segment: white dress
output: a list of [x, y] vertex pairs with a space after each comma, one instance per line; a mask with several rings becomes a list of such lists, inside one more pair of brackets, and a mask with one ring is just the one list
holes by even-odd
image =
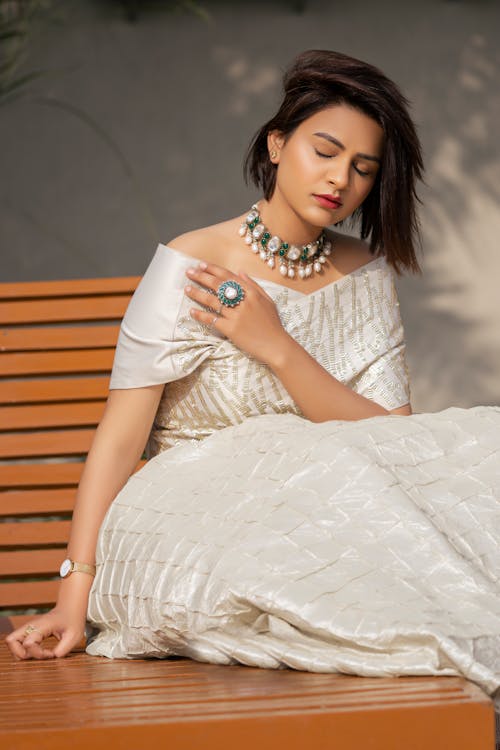
[[[214, 328], [195, 321], [188, 312], [195, 304], [183, 291], [193, 258], [160, 243], [123, 319], [109, 388], [128, 388], [166, 383], [147, 445], [148, 463], [130, 478], [109, 507], [100, 529], [96, 552], [97, 574], [90, 594], [87, 618], [94, 631], [85, 648], [88, 654], [130, 658], [184, 656], [207, 662], [366, 675], [464, 675], [494, 697], [500, 686], [500, 406], [452, 407], [436, 413], [379, 416], [362, 420], [313, 423], [306, 418], [270, 369], [240, 350]], [[274, 299], [285, 329], [330, 373], [357, 392], [391, 410], [410, 401], [403, 330], [392, 269], [381, 255], [364, 266], [310, 294], [254, 277]]]

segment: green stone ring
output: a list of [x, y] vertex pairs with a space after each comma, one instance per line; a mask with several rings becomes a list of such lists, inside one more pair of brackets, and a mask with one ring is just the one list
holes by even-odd
[[241, 300], [244, 299], [245, 294], [243, 289], [237, 281], [229, 280], [224, 282], [218, 287], [217, 294], [218, 298], [223, 305], [233, 307], [240, 303]]

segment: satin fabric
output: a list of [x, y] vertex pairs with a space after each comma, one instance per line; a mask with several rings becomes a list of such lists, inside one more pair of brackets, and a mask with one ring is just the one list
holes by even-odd
[[[204, 406], [214, 411], [210, 428], [197, 430], [190, 421], [176, 444], [153, 442], [157, 453], [127, 482], [108, 509], [99, 532], [96, 554], [97, 574], [89, 597], [88, 624], [95, 629], [86, 646], [87, 653], [115, 658], [166, 657], [175, 653], [208, 662], [370, 675], [464, 675], [496, 698], [500, 684], [500, 406], [454, 407], [435, 413], [381, 416], [354, 422], [335, 420], [314, 424], [292, 409], [248, 414], [244, 398], [233, 423], [220, 425], [215, 399]], [[343, 305], [345, 326], [352, 331], [367, 329], [356, 340], [359, 360], [389, 377], [377, 393], [389, 394], [388, 381], [402, 403], [408, 395], [402, 329], [389, 266], [377, 259], [346, 280], [309, 297], [276, 284], [275, 297], [282, 319], [291, 330], [305, 310], [327, 317], [330, 308]], [[126, 363], [125, 337], [117, 350], [113, 386], [129, 387], [180, 372], [174, 344], [185, 301], [159, 286], [157, 300], [165, 292], [170, 311], [151, 333], [151, 353]], [[204, 331], [212, 349], [206, 359], [223, 380], [231, 371], [231, 357], [241, 357], [235, 346], [218, 359], [221, 334]], [[183, 356], [197, 358], [201, 329], [185, 320]], [[336, 352], [324, 330], [307, 344], [327, 362]], [[177, 383], [186, 404], [199, 382], [186, 376], [168, 382], [165, 391]], [[150, 325], [159, 302], [143, 295], [140, 306]], [[237, 384], [250, 391], [257, 363], [247, 357], [247, 378]], [[371, 311], [351, 304], [362, 289], [373, 302]], [[153, 431], [168, 428], [168, 419], [160, 407]], [[156, 347], [159, 339], [173, 352], [173, 362]], [[392, 350], [400, 365], [384, 369]], [[175, 286], [185, 283], [175, 260]], [[272, 404], [272, 390], [262, 396], [261, 404]], [[358, 327], [347, 316], [359, 309]], [[128, 311], [124, 322], [141, 323]], [[336, 342], [339, 333], [335, 326], [327, 330]], [[344, 348], [349, 349], [354, 338], [344, 337]], [[204, 367], [198, 363], [191, 372], [192, 378]], [[393, 299], [389, 310], [378, 302]], [[189, 355], [189, 335], [196, 353]], [[370, 373], [370, 383], [377, 389], [377, 379]]]

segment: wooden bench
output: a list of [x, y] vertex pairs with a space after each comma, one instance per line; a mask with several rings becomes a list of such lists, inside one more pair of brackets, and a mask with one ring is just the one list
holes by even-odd
[[[204, 664], [183, 658], [114, 660], [86, 655], [83, 642], [65, 659], [14, 661], [2, 636], [0, 647], [0, 747], [5, 748], [102, 748], [134, 748], [151, 739], [170, 749], [230, 747], [272, 749], [283, 743], [291, 750], [305, 747], [365, 750], [494, 750], [494, 717], [492, 701], [475, 685], [458, 677], [369, 678]], [[104, 408], [119, 324], [139, 277], [0, 284], [0, 486], [0, 632], [6, 633], [54, 605], [58, 587], [58, 568], [65, 552], [75, 494], [84, 460]]]

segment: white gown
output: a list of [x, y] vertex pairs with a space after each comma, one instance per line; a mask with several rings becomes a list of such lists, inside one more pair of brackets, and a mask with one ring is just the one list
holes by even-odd
[[[109, 388], [128, 388], [166, 383], [147, 446], [148, 463], [128, 480], [108, 509], [99, 533], [96, 552], [97, 574], [90, 594], [87, 618], [94, 631], [85, 648], [88, 654], [127, 658], [185, 656], [207, 662], [366, 675], [464, 675], [494, 697], [500, 693], [500, 406], [452, 407], [437, 413], [380, 416], [356, 421], [309, 422], [269, 368], [241, 351], [215, 329], [193, 320], [188, 309], [197, 305], [184, 294], [185, 271], [194, 259], [161, 243], [129, 305], [121, 327]], [[274, 299], [284, 327], [323, 367], [349, 387], [391, 410], [410, 401], [404, 336], [392, 269], [381, 255], [363, 267], [311, 294], [254, 277]]]

